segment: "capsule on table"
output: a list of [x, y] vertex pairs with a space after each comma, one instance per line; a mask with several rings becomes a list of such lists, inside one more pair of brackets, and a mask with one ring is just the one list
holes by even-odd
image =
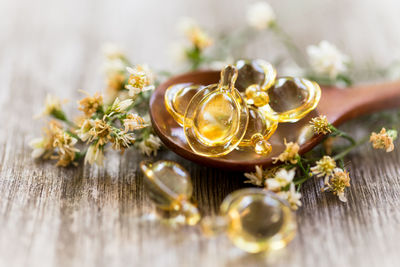
[[201, 225], [205, 234], [211, 235], [225, 232], [232, 242], [238, 247], [250, 253], [257, 253], [279, 249], [284, 247], [294, 238], [296, 231], [296, 224], [295, 215], [291, 210], [288, 204], [283, 201], [273, 193], [259, 188], [249, 188], [235, 191], [226, 197], [221, 205], [219, 217], [212, 218], [208, 217], [202, 220]]
[[196, 224], [200, 219], [200, 214], [196, 206], [190, 202], [193, 190], [191, 179], [189, 174], [182, 166], [175, 162], [163, 160], [161, 160], [154, 163], [146, 162], [141, 162], [140, 167], [144, 174], [144, 182], [149, 196], [156, 205], [160, 209], [181, 214], [185, 217], [185, 222], [190, 225]]

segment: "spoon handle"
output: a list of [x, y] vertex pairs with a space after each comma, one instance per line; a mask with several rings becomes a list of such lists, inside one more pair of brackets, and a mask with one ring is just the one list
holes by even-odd
[[323, 88], [322, 95], [318, 110], [321, 115], [326, 115], [329, 121], [334, 125], [338, 125], [346, 121], [361, 115], [367, 114], [382, 110], [396, 107], [400, 107], [400, 81], [391, 82], [371, 85], [364, 85], [346, 89], [330, 88]]

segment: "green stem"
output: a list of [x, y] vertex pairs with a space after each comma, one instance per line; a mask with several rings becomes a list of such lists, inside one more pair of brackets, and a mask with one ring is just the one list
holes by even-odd
[[356, 143], [355, 139], [346, 133], [338, 129], [332, 125], [330, 125], [330, 129], [332, 130], [332, 135], [335, 136], [339, 136], [347, 140], [353, 145], [357, 144]]
[[338, 160], [343, 159], [343, 157], [347, 155], [352, 150], [356, 147], [368, 141], [369, 140], [369, 136], [367, 136], [365, 137], [359, 141], [352, 144], [345, 149], [341, 152], [333, 157], [333, 159], [337, 161]]
[[293, 183], [298, 186], [297, 187], [297, 192], [299, 192], [302, 184], [306, 181], [311, 178], [310, 174], [309, 173], [309, 167], [307, 168], [308, 170], [305, 169], [302, 162], [302, 158], [299, 156], [298, 158], [297, 165], [301, 170], [303, 173], [305, 177], [304, 178], [299, 180]]
[[64, 122], [70, 126], [73, 127], [77, 127], [72, 121], [68, 120], [66, 116], [64, 111], [60, 110], [54, 110], [49, 114], [52, 116], [56, 119], [57, 119]]

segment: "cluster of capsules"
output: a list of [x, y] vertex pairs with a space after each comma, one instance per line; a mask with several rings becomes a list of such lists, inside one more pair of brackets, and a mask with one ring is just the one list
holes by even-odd
[[277, 72], [271, 63], [259, 60], [238, 60], [235, 65], [227, 65], [221, 72], [221, 77], [218, 84], [212, 84], [207, 86], [189, 83], [176, 84], [169, 87], [165, 94], [165, 106], [177, 123], [183, 127], [187, 142], [194, 152], [202, 156], [216, 157], [225, 155], [236, 149], [252, 149], [256, 154], [264, 155], [271, 152], [272, 146], [268, 141], [278, 127], [278, 123], [287, 122], [296, 122], [305, 116], [317, 106], [321, 95], [321, 90], [318, 84], [305, 78], [287, 77], [277, 77]]
[[285, 246], [294, 238], [296, 231], [296, 222], [295, 215], [291, 210], [288, 204], [282, 200], [273, 193], [259, 188], [248, 188], [235, 191], [227, 196], [223, 201], [220, 207], [220, 212], [217, 216], [201, 218], [198, 208], [191, 200], [193, 188], [189, 173], [180, 165], [174, 162], [161, 160], [154, 163], [144, 162], [141, 163], [141, 168], [144, 174], [144, 183], [150, 198], [158, 208], [170, 212], [172, 216], [182, 215], [185, 219], [186, 225], [195, 225], [201, 220], [201, 228], [206, 235], [213, 235], [225, 233], [232, 242], [238, 247], [250, 253], [257, 253], [279, 249]]

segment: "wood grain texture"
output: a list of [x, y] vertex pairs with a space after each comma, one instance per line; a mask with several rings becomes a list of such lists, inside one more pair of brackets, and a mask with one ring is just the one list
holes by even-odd
[[[372, 150], [367, 144], [354, 152], [346, 159], [352, 178], [348, 204], [343, 204], [332, 195], [319, 192], [321, 185], [316, 181], [310, 181], [302, 188], [303, 206], [298, 213], [299, 232], [296, 238], [286, 249], [267, 256], [248, 255], [237, 249], [223, 236], [212, 239], [204, 238], [197, 227], [173, 228], [159, 220], [154, 220], [154, 207], [144, 191], [142, 176], [137, 166], [142, 156], [131, 150], [122, 157], [111, 152], [104, 168], [86, 166], [64, 169], [45, 163], [31, 161], [28, 141], [39, 134], [43, 121], [34, 121], [31, 116], [39, 111], [46, 91], [72, 100], [69, 106], [72, 113], [81, 88], [90, 91], [102, 90], [104, 83], [100, 70], [101, 56], [98, 49], [104, 41], [115, 41], [126, 45], [129, 55], [136, 62], [147, 62], [159, 68], [172, 66], [165, 55], [164, 44], [174, 39], [175, 23], [172, 16], [191, 15], [208, 25], [216, 25], [220, 28], [233, 25], [234, 19], [222, 16], [226, 3], [232, 6], [232, 12], [239, 16], [247, 3], [240, 1], [200, 1], [195, 3], [175, 0], [160, 8], [160, 1], [55, 1], [1, 0], [0, 5], [0, 159], [0, 266], [190, 266], [398, 266], [400, 231], [400, 149], [390, 153]], [[372, 53], [386, 63], [390, 57], [384, 53], [399, 44], [400, 40], [394, 29], [399, 29], [400, 17], [392, 15], [400, 4], [396, 1], [382, 1], [374, 7], [373, 1], [352, 1], [348, 9], [343, 8], [345, 1], [307, 1], [304, 5], [310, 10], [299, 9], [297, 16], [288, 7], [295, 8], [292, 1], [277, 1], [271, 1], [280, 14], [284, 25], [304, 45], [308, 43], [305, 36], [314, 20], [326, 21], [309, 36], [314, 43], [323, 38], [344, 43], [347, 50], [358, 56]], [[157, 158], [176, 160], [191, 172], [194, 184], [194, 196], [203, 214], [215, 214], [223, 198], [233, 190], [244, 187], [242, 174], [206, 168], [187, 161], [167, 151], [162, 151]], [[345, 125], [346, 129], [359, 136], [377, 127], [364, 118]], [[316, 13], [307, 23], [290, 24], [291, 19], [302, 17], [308, 12]], [[349, 33], [348, 28], [355, 30], [369, 28], [369, 34], [377, 37], [365, 44], [363, 32]], [[281, 51], [272, 47], [265, 57]], [[357, 15], [358, 24], [349, 18], [349, 13]], [[369, 16], [371, 12], [380, 16], [380, 22]], [[329, 36], [323, 35], [327, 27], [331, 30]], [[263, 50], [255, 49], [260, 57], [264, 55]], [[343, 23], [334, 28], [339, 17]]]

